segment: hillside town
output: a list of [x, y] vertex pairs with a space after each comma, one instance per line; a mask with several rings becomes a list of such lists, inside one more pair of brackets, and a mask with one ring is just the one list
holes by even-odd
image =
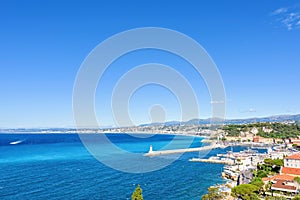
[[[272, 124], [267, 123], [256, 125], [235, 125], [224, 128], [219, 136], [223, 144], [229, 146], [247, 146], [248, 149], [238, 152], [229, 151], [225, 154], [219, 154], [206, 160], [206, 162], [217, 163], [218, 160], [226, 164], [223, 169], [222, 176], [228, 180], [225, 184], [214, 186], [208, 189], [208, 193], [202, 196], [202, 199], [270, 199], [300, 199], [299, 193], [300, 191], [300, 152], [297, 150], [300, 145], [300, 139], [298, 135], [299, 126], [292, 123]], [[281, 132], [269, 127], [284, 127]], [[288, 132], [295, 128], [295, 132]], [[268, 133], [271, 136], [276, 137], [268, 137]]]

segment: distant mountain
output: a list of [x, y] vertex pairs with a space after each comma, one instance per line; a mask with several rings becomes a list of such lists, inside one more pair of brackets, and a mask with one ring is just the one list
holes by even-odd
[[[295, 121], [299, 123], [300, 121], [300, 114], [296, 114], [298, 115], [278, 115], [274, 116], [257, 118], [237, 119], [229, 119], [224, 121], [224, 124], [247, 124], [265, 122], [278, 122]], [[220, 121], [216, 119], [207, 118], [209, 119], [193, 119], [188, 121], [182, 122], [177, 121], [173, 121], [162, 123], [157, 123], [143, 124], [139, 126], [163, 126], [186, 125], [201, 125], [210, 124], [212, 120], [213, 121]]]
[[295, 121], [300, 121], [300, 114], [296, 114], [298, 115], [279, 115], [267, 117], [257, 118], [240, 119], [236, 119], [226, 120], [226, 124], [245, 124], [261, 122], [278, 122]]

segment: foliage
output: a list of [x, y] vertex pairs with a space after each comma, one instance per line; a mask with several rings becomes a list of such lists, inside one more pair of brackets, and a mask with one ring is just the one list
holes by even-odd
[[233, 197], [240, 198], [244, 200], [254, 200], [259, 199], [256, 194], [257, 191], [258, 193], [259, 187], [256, 186], [251, 184], [242, 184], [237, 186], [233, 188], [232, 187], [231, 193]]
[[295, 181], [299, 184], [300, 184], [300, 177], [295, 177], [294, 180]]
[[239, 136], [240, 134], [240, 129], [239, 125], [226, 125], [228, 126], [224, 126], [223, 129], [225, 131], [228, 133], [228, 136]]
[[[262, 137], [269, 138], [278, 138], [280, 139], [291, 138], [295, 137], [300, 136], [300, 125], [296, 123], [292, 124], [276, 123], [255, 123], [253, 124], [249, 124], [231, 125], [227, 125], [223, 127], [223, 129], [227, 134], [229, 136], [240, 136], [241, 131], [244, 132], [251, 132], [252, 128], [256, 127], [258, 131], [257, 135]], [[264, 132], [263, 129], [264, 128], [272, 130], [271, 132]]]
[[260, 165], [259, 163], [257, 166], [257, 171], [253, 173], [255, 177], [264, 178], [262, 177], [267, 177], [268, 175], [272, 175], [280, 172], [280, 169], [283, 164], [284, 164], [283, 159], [269, 159], [269, 158], [264, 160], [264, 164]]
[[142, 189], [141, 190], [139, 183], [135, 190], [132, 194], [131, 199], [134, 200], [143, 200]]
[[271, 169], [270, 171], [274, 173], [279, 173], [281, 168], [284, 164], [284, 163], [283, 159], [265, 159], [264, 162], [264, 166], [269, 167], [267, 168]]
[[265, 188], [266, 191], [270, 191], [273, 184], [270, 180], [266, 185]]
[[[235, 197], [245, 200], [254, 200], [259, 199], [258, 194], [260, 194], [262, 191], [271, 187], [271, 182], [265, 187], [268, 187], [264, 189], [264, 183], [262, 180], [263, 177], [267, 177], [269, 175], [274, 174], [279, 172], [281, 166], [283, 166], [283, 159], [265, 159], [263, 164], [258, 164], [257, 168], [257, 172], [256, 170], [252, 170], [254, 177], [251, 181], [250, 184], [242, 184], [233, 188], [232, 191], [232, 196]], [[270, 200], [283, 200], [286, 198], [269, 197]], [[300, 182], [300, 178], [299, 176], [299, 180]], [[297, 179], [296, 177], [295, 180]]]
[[260, 200], [260, 199], [257, 194], [253, 193], [252, 195], [251, 193], [249, 199], [247, 196], [246, 199], [249, 200]]
[[258, 188], [262, 188], [264, 185], [264, 183], [261, 178], [257, 177], [253, 178], [250, 183], [251, 184], [257, 186]]
[[220, 200], [224, 199], [224, 195], [221, 193], [220, 193], [218, 188], [214, 187], [210, 187], [209, 189], [208, 187], [208, 193], [202, 196], [202, 200]]
[[268, 177], [268, 175], [269, 173], [265, 171], [261, 170], [259, 170], [257, 174], [257, 177], [261, 178]]
[[284, 197], [270, 196], [268, 196], [264, 199], [267, 200], [286, 200], [286, 198]]
[[294, 197], [293, 200], [300, 200], [300, 195], [298, 195]]
[[270, 166], [272, 166], [274, 169], [274, 165], [275, 167], [279, 167], [279, 168], [284, 165], [284, 163], [283, 159], [272, 159], [268, 158], [264, 160], [265, 165]]

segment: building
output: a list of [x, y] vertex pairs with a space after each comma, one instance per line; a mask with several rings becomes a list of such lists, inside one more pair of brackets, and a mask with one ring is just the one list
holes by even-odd
[[291, 155], [284, 158], [284, 165], [281, 170], [281, 174], [286, 174], [294, 176], [300, 176], [300, 153], [296, 153], [296, 154]]
[[271, 190], [272, 189], [273, 190], [285, 192], [289, 192], [296, 193], [297, 191], [297, 186], [294, 181], [294, 176], [278, 174], [272, 177], [263, 178], [264, 183], [272, 182]]
[[284, 158], [284, 165], [281, 169], [279, 174], [272, 177], [268, 177], [261, 179], [263, 180], [265, 184], [269, 182], [273, 183], [272, 184], [271, 189], [276, 191], [287, 192], [296, 193], [298, 192], [299, 184], [295, 181], [294, 180], [295, 177], [300, 177], [300, 153], [296, 153], [291, 155]]
[[271, 189], [274, 190], [286, 192], [297, 193], [297, 188], [295, 182], [293, 180], [291, 181], [276, 179], [277, 180], [273, 180], [275, 181], [271, 183], [273, 183]]
[[261, 143], [265, 143], [270, 144], [274, 143], [274, 139], [272, 138], [266, 138], [258, 136], [254, 136], [252, 141], [254, 142]]
[[300, 168], [283, 167], [282, 166], [281, 173], [282, 174], [289, 175], [294, 177], [298, 177], [299, 176], [300, 178]]

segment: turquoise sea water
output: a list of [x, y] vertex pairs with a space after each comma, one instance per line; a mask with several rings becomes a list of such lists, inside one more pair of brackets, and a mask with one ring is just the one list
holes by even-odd
[[[205, 163], [189, 162], [188, 159], [194, 157], [198, 157], [199, 153], [186, 153], [174, 162], [166, 167], [157, 171], [138, 174], [121, 172], [106, 166], [93, 157], [86, 149], [80, 140], [77, 134], [0, 134], [0, 199], [130, 199], [132, 191], [136, 188], [136, 184], [140, 184], [143, 190], [144, 198], [153, 200], [160, 199], [199, 199], [206, 191], [209, 186], [218, 183], [222, 183], [225, 181], [220, 176], [223, 165]], [[184, 136], [176, 137], [175, 143], [173, 135], [157, 135], [150, 138], [139, 139], [123, 134], [107, 134], [108, 138], [119, 147], [131, 152], [146, 153], [151, 143], [155, 149], [161, 148], [173, 141], [173, 147], [180, 147], [191, 140], [191, 137]], [[217, 149], [209, 152], [205, 157], [209, 157], [218, 153], [227, 151], [230, 149]], [[190, 147], [200, 146], [202, 138], [195, 137]], [[161, 157], [160, 159], [170, 159], [172, 155]], [[20, 143], [14, 144], [17, 140]], [[241, 150], [237, 146], [237, 150]], [[111, 152], [112, 156], [116, 156]]]

